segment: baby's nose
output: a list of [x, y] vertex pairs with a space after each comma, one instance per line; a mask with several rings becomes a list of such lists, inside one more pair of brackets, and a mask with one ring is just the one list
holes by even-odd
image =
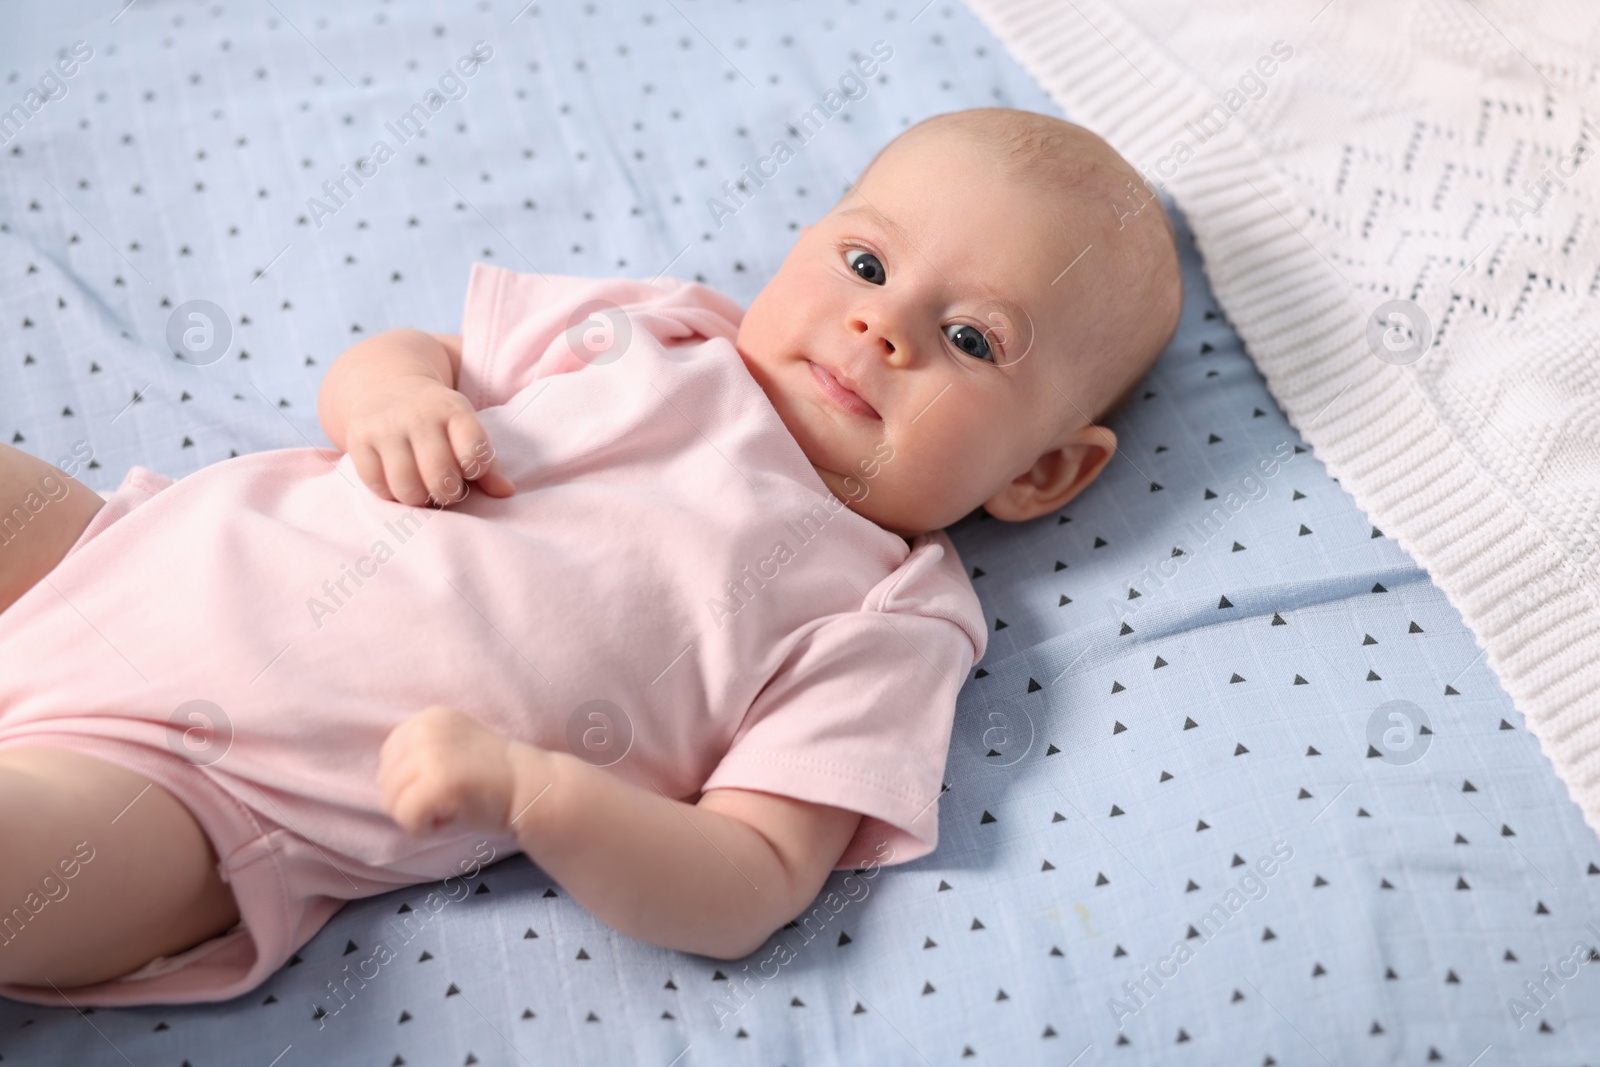
[[855, 332], [862, 333], [875, 332], [885, 354], [893, 354], [896, 350], [894, 343], [889, 338], [886, 331], [880, 326], [875, 330], [863, 317], [856, 317], [851, 319], [851, 327]]

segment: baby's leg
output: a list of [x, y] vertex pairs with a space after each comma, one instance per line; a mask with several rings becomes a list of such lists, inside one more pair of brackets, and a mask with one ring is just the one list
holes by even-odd
[[0, 444], [0, 613], [6, 609], [60, 562], [105, 502], [99, 495], [51, 464], [5, 444]]
[[185, 806], [164, 788], [125, 768], [71, 750], [21, 746], [0, 751], [0, 981], [62, 990], [120, 977], [161, 956], [171, 956], [230, 929], [240, 918], [233, 892], [216, 873], [217, 859], [206, 836]]

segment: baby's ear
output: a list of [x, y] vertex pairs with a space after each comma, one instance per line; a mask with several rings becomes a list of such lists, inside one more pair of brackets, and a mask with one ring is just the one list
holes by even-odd
[[1114, 432], [1103, 426], [1087, 425], [1074, 432], [1062, 445], [1041, 455], [1032, 467], [1016, 477], [983, 505], [990, 515], [1006, 521], [1021, 522], [1055, 511], [1075, 497], [1095, 479], [1116, 451], [1117, 443]]

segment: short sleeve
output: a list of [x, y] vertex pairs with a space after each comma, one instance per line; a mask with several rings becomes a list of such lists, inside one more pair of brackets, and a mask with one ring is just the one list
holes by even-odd
[[646, 334], [665, 345], [700, 337], [734, 337], [743, 312], [735, 302], [705, 286], [665, 277], [653, 282], [517, 272], [480, 262], [472, 265], [462, 321], [462, 360], [457, 386], [477, 410], [502, 405], [537, 379], [615, 360], [637, 338]]
[[907, 561], [868, 594], [861, 610], [820, 619], [807, 629], [749, 709], [728, 750], [701, 790], [729, 787], [763, 791], [861, 812], [864, 818], [834, 869], [903, 863], [933, 851], [938, 840], [938, 805], [959, 690], [986, 647], [986, 629], [978, 599], [947, 536], [941, 531], [916, 538]]

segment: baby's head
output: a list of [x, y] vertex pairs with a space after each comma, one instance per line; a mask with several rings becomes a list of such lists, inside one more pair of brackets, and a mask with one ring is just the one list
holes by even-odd
[[1019, 522], [1056, 510], [1092, 482], [1116, 450], [1116, 435], [1098, 423], [1126, 400], [1173, 335], [1183, 297], [1170, 221], [1134, 169], [1094, 133], [1032, 111], [984, 108], [938, 115], [909, 128], [882, 149], [839, 203], [802, 232], [778, 271], [748, 306], [735, 346], [824, 483], [854, 511], [905, 537], [945, 527], [980, 505], [997, 518]]

